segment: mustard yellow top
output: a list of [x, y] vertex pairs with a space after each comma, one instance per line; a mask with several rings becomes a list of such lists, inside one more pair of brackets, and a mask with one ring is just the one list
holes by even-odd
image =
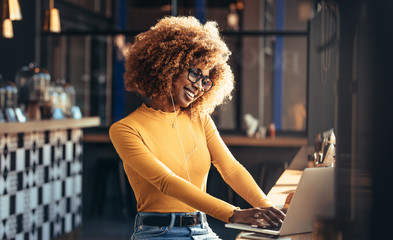
[[109, 132], [112, 143], [124, 164], [124, 168], [136, 197], [138, 212], [194, 212], [198, 210], [210, 215], [227, 223], [236, 207], [206, 193], [206, 184], [211, 162], [217, 168], [223, 178], [238, 194], [255, 207], [262, 207], [273, 206], [248, 172], [232, 155], [222, 140], [210, 115], [191, 122], [190, 115], [182, 111], [177, 111], [177, 120], [174, 113], [164, 112], [153, 109], [143, 105], [126, 117], [112, 125]]

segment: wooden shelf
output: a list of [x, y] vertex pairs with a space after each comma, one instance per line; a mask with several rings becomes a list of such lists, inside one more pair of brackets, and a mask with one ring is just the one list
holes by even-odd
[[[252, 146], [259, 147], [301, 147], [307, 145], [307, 138], [290, 137], [286, 137], [266, 138], [263, 139], [249, 138], [245, 136], [239, 136], [235, 135], [229, 136], [222, 136], [223, 141], [229, 146], [249, 146], [254, 147]], [[101, 134], [89, 134], [87, 132], [84, 136], [84, 141], [94, 143], [110, 143], [109, 134], [99, 133]]]
[[300, 147], [306, 145], [307, 145], [307, 138], [291, 137], [286, 137], [264, 138], [260, 138], [262, 139], [254, 138], [250, 138], [245, 136], [231, 135], [232, 136], [228, 135], [226, 136], [222, 136], [223, 141], [229, 146], [239, 146], [272, 147]]
[[101, 133], [97, 134], [97, 133], [94, 134], [90, 133], [86, 133], [85, 135], [84, 133], [83, 140], [84, 142], [95, 143], [111, 143], [109, 136], [109, 132], [108, 134]]
[[99, 126], [100, 124], [100, 117], [86, 117], [81, 119], [71, 119], [53, 120], [49, 120], [29, 121], [22, 123], [17, 122], [11, 123], [0, 123], [0, 134], [9, 133], [30, 132], [43, 131], [60, 129], [83, 128]]

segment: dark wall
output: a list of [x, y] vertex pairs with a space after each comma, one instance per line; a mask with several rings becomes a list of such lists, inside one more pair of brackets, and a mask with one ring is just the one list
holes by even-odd
[[393, 60], [393, 33], [390, 29], [393, 25], [392, 2], [388, 1], [356, 0], [337, 0], [332, 3], [337, 4], [338, 18], [338, 41], [332, 52], [332, 64], [324, 86], [321, 80], [321, 55], [315, 48], [320, 41], [321, 33], [320, 14], [311, 20], [309, 86], [309, 110], [308, 135], [310, 145], [317, 132], [334, 126], [337, 139], [336, 168], [337, 226], [344, 234], [342, 239], [385, 239], [387, 234], [379, 229], [389, 229], [393, 222], [391, 218], [393, 211], [391, 204], [393, 200], [393, 194], [391, 190], [391, 177], [393, 149], [391, 137], [393, 132], [392, 127], [393, 93]]
[[336, 181], [337, 207], [338, 219], [344, 227], [344, 239], [385, 239], [387, 234], [379, 229], [389, 229], [393, 222], [391, 218], [393, 210], [390, 206], [393, 201], [390, 183], [391, 183], [392, 155], [393, 150], [391, 146], [392, 126], [393, 121], [391, 112], [393, 108], [392, 79], [392, 61], [393, 51], [391, 45], [393, 38], [391, 27], [393, 23], [393, 17], [391, 13], [393, 6], [392, 2], [348, 0], [339, 2], [340, 16], [339, 66], [337, 90], [338, 97], [336, 113], [337, 125], [337, 143], [336, 166], [337, 170]]
[[[378, 229], [390, 229], [392, 225], [393, 208], [391, 206], [393, 200], [391, 172], [393, 165], [392, 161], [393, 151], [391, 137], [393, 133], [393, 118], [391, 113], [393, 109], [393, 67], [393, 49], [392, 45], [393, 39], [393, 17], [391, 13], [393, 6], [391, 1], [370, 1], [363, 1], [359, 10], [357, 50], [356, 80], [357, 78], [356, 91], [357, 98], [356, 107], [356, 119], [354, 123], [356, 128], [355, 145], [356, 169], [360, 176], [365, 175], [370, 176], [371, 190], [371, 198], [364, 198], [365, 186], [360, 180], [354, 187], [356, 195], [354, 210], [364, 226], [368, 226], [368, 239], [382, 239], [387, 235]], [[364, 200], [370, 199], [369, 203]]]
[[22, 66], [26, 66], [31, 62], [36, 61], [35, 49], [36, 49], [35, 45], [37, 41], [36, 36], [36, 29], [35, 25], [36, 19], [36, 1], [27, 1], [21, 1], [20, 6], [22, 14], [23, 19], [19, 21], [13, 21], [14, 38], [10, 39], [0, 38], [0, 72], [3, 76], [4, 80], [13, 81], [16, 73]]

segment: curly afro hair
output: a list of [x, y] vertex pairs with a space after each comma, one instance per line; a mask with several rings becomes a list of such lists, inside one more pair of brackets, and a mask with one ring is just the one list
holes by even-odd
[[131, 91], [135, 91], [145, 97], [154, 98], [163, 98], [167, 97], [174, 82], [181, 73], [192, 67], [197, 67], [201, 69], [209, 69], [209, 77], [213, 81], [214, 85], [211, 90], [200, 97], [191, 106], [181, 110], [190, 111], [192, 108], [193, 115], [199, 116], [212, 113], [216, 106], [231, 98], [231, 93], [234, 87], [234, 80], [233, 73], [227, 62], [231, 53], [225, 43], [221, 38], [219, 32], [216, 22], [209, 21], [202, 25], [195, 17], [165, 17], [147, 31], [137, 35], [133, 44], [129, 45], [126, 55], [125, 69], [126, 69], [124, 76], [126, 90]]

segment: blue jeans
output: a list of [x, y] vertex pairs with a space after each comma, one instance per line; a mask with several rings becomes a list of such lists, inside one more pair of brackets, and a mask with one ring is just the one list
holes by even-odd
[[[134, 232], [132, 236], [131, 235], [131, 240], [150, 239], [158, 240], [165, 239], [188, 240], [221, 240], [212, 230], [209, 226], [207, 222], [205, 213], [199, 212], [191, 214], [201, 214], [203, 219], [202, 223], [191, 227], [183, 226], [174, 226], [174, 220], [176, 216], [184, 216], [191, 213], [161, 213], [141, 212], [136, 215], [134, 227]], [[140, 218], [142, 217], [146, 217], [149, 216], [171, 216], [172, 221], [169, 226], [151, 226], [142, 224]]]

